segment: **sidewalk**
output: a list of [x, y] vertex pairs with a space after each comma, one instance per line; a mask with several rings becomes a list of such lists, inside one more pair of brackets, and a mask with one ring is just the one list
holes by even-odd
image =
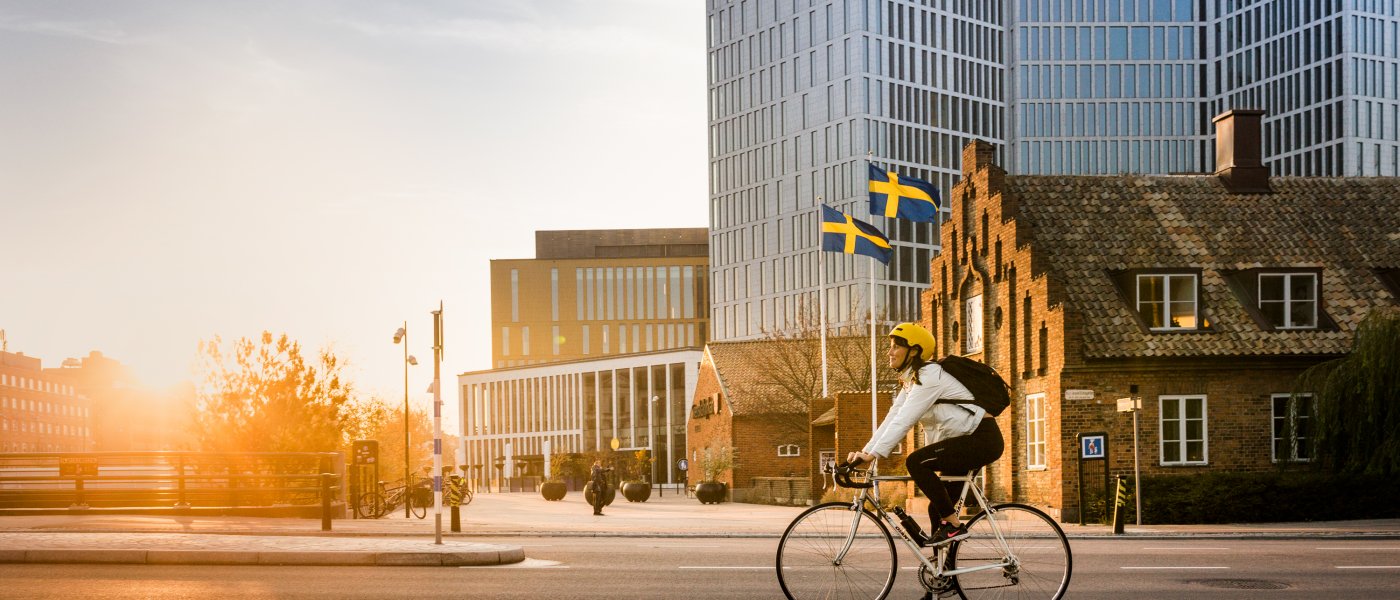
[[[511, 564], [525, 559], [521, 546], [476, 542], [474, 538], [631, 536], [636, 537], [735, 537], [776, 538], [803, 508], [729, 503], [705, 506], [693, 498], [668, 493], [664, 498], [654, 495], [645, 503], [628, 503], [620, 496], [597, 517], [576, 491], [560, 502], [547, 502], [536, 493], [480, 494], [461, 511], [462, 533], [450, 533], [448, 510], [443, 513], [443, 545], [434, 544], [434, 519], [405, 519], [401, 512], [378, 520], [346, 519], [333, 521], [333, 532], [321, 532], [319, 519], [85, 514], [0, 517], [0, 562], [54, 563], [377, 565], [453, 566]], [[1127, 525], [1123, 538], [1242, 537], [1258, 539], [1327, 538], [1400, 539], [1400, 519], [1326, 522], [1210, 525]], [[1061, 524], [1070, 538], [1115, 538], [1110, 526]]]

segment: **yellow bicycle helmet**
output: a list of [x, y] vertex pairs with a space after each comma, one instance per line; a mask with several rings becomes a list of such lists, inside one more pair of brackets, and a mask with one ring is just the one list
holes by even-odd
[[936, 340], [928, 330], [915, 323], [906, 322], [895, 326], [887, 336], [903, 340], [908, 347], [918, 346], [921, 350], [920, 354], [922, 362], [928, 362], [933, 359], [936, 348]]

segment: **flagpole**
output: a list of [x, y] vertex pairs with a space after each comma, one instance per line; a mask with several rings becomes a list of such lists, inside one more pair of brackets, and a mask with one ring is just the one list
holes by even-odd
[[876, 350], [875, 297], [876, 293], [875, 278], [875, 259], [871, 256], [870, 263], [870, 297], [869, 301], [870, 309], [871, 360], [871, 391], [872, 413], [872, 435], [876, 429], [878, 418], [876, 382], [876, 371], [877, 367]]
[[[822, 397], [826, 398], [829, 394], [828, 388], [827, 345], [826, 339], [827, 319], [826, 301], [824, 281], [825, 273], [825, 252], [823, 248], [823, 223], [824, 219], [819, 208], [816, 222], [818, 229], [817, 239], [818, 243], [819, 269], [820, 340], [821, 352]], [[818, 195], [817, 199], [819, 204], [824, 205], [822, 197]]]

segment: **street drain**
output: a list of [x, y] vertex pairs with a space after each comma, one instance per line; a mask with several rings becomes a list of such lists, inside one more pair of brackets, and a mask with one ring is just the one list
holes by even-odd
[[1276, 590], [1289, 589], [1289, 585], [1281, 582], [1261, 580], [1241, 579], [1209, 579], [1195, 581], [1195, 583], [1209, 587], [1227, 589], [1260, 590]]

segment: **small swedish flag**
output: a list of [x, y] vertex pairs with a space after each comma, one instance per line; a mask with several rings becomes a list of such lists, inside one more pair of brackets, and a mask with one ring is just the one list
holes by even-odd
[[866, 255], [887, 264], [892, 257], [893, 251], [887, 238], [871, 225], [855, 219], [848, 215], [823, 204], [822, 240], [823, 250], [827, 251]]
[[936, 188], [929, 182], [882, 169], [869, 162], [869, 193], [871, 214], [923, 222], [932, 222], [936, 220], [940, 204], [939, 194]]

